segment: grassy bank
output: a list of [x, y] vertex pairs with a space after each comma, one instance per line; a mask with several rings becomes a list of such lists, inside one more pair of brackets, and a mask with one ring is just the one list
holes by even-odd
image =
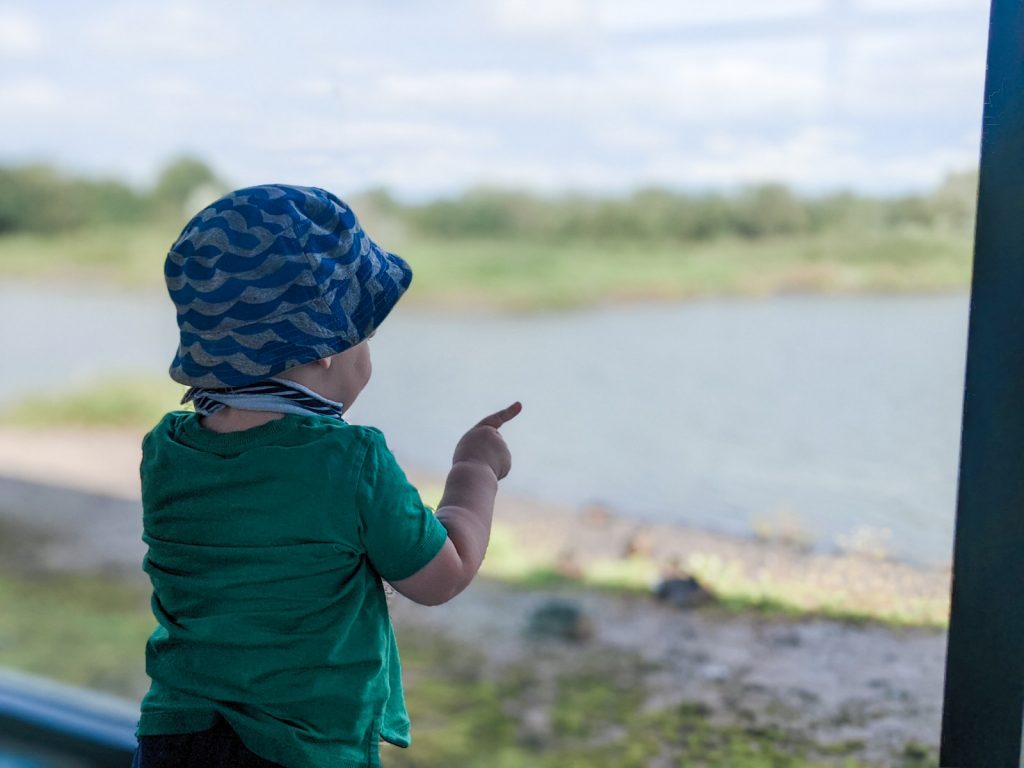
[[136, 429], [141, 433], [151, 427], [168, 411], [182, 408], [180, 401], [186, 388], [167, 378], [140, 376], [119, 378], [99, 379], [70, 391], [30, 395], [0, 410], [0, 424], [38, 428], [69, 427], [73, 428]]
[[0, 277], [29, 280], [56, 279], [62, 283], [87, 289], [96, 286], [121, 289], [162, 286], [162, 260], [177, 232], [172, 226], [134, 227], [107, 226], [53, 235], [25, 233], [0, 236]]
[[[509, 239], [425, 239], [384, 241], [385, 245], [408, 258], [417, 276], [408, 300], [412, 303], [449, 308], [468, 306], [523, 310], [580, 306], [599, 303], [650, 299], [667, 300], [709, 296], [760, 296], [791, 292], [919, 292], [963, 288], [969, 283], [970, 243], [964, 235], [930, 229], [907, 229], [866, 234], [833, 233], [780, 236], [753, 240], [728, 237], [690, 243], [624, 240], [555, 243]], [[0, 277], [28, 279], [58, 278], [72, 284], [162, 290], [162, 260], [178, 229], [170, 227], [108, 227], [55, 236], [23, 234], [0, 237]]]
[[813, 235], [756, 240], [724, 239], [686, 245], [633, 242], [555, 246], [495, 241], [417, 242], [404, 251], [418, 271], [413, 295], [418, 302], [448, 306], [466, 303], [517, 309], [578, 306], [598, 303], [651, 299], [665, 300], [717, 296], [763, 296], [784, 293], [837, 293], [938, 291], [966, 287], [970, 275], [969, 243], [952, 236], [926, 232], [899, 234], [890, 233], [852, 239], [835, 235]]
[[[725, 723], [700, 704], [687, 701], [660, 707], [647, 707], [643, 680], [650, 664], [629, 653], [597, 648], [535, 647], [529, 664], [517, 662], [495, 670], [470, 642], [456, 643], [433, 631], [399, 629], [409, 709], [415, 726], [415, 745], [409, 752], [386, 747], [385, 764], [396, 766], [450, 766], [501, 768], [640, 768], [657, 759], [706, 768], [810, 768], [816, 766], [867, 768], [856, 756], [864, 745], [858, 741], [820, 742], [806, 735], [747, 723]], [[127, 585], [96, 574], [68, 574], [29, 577], [0, 570], [0, 664], [137, 699], [148, 685], [143, 670], [143, 646], [154, 623], [148, 609], [148, 591], [140, 584]], [[932, 751], [911, 743], [889, 768], [916, 768], [934, 764]]]
[[[943, 629], [949, 620], [948, 572], [915, 568], [889, 559], [852, 554], [830, 554], [791, 550], [773, 543], [717, 536], [670, 523], [661, 525], [649, 534], [661, 542], [657, 552], [626, 555], [604, 552], [594, 556], [574, 556], [570, 563], [561, 553], [531, 540], [538, 523], [498, 511], [483, 572], [490, 577], [525, 589], [565, 586], [631, 593], [651, 599], [652, 586], [664, 576], [668, 567], [698, 579], [715, 610], [798, 619], [817, 617], [846, 622]], [[605, 537], [618, 543], [629, 539], [620, 532], [637, 526], [623, 519], [600, 531], [586, 531], [573, 520], [561, 520], [553, 512], [542, 529], [545, 537], [564, 547], [571, 541], [577, 542], [576, 552], [586, 552], [591, 538]]]

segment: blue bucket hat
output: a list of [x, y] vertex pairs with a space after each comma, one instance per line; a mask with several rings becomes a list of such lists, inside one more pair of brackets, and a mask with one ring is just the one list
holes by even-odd
[[249, 187], [228, 194], [200, 211], [186, 226], [170, 250], [165, 261], [165, 280], [176, 309], [181, 343], [170, 368], [171, 379], [189, 386], [215, 389], [236, 387], [269, 378], [291, 367], [327, 357], [359, 344], [374, 332], [410, 284], [413, 272], [403, 259], [378, 247], [362, 230], [352, 210], [336, 196], [322, 189], [274, 184]]

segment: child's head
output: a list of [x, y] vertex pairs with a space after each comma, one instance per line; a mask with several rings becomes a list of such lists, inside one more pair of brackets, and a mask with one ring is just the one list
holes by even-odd
[[189, 222], [169, 251], [164, 267], [168, 289], [176, 308], [181, 343], [170, 369], [171, 378], [185, 385], [206, 389], [229, 389], [284, 374], [328, 397], [350, 405], [369, 377], [369, 355], [364, 341], [373, 334], [411, 282], [412, 271], [400, 257], [382, 250], [363, 232], [349, 206], [324, 189], [265, 184], [232, 192], [203, 209]]

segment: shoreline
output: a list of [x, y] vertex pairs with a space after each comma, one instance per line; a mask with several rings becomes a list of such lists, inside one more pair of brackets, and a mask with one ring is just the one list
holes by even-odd
[[[717, 533], [675, 522], [639, 521], [596, 504], [575, 508], [498, 493], [492, 539], [482, 573], [492, 578], [528, 586], [577, 585], [649, 594], [658, 580], [692, 576], [726, 607], [851, 620], [942, 627], [948, 615], [950, 568], [915, 565], [867, 554], [818, 552], [782, 538], [771, 540]], [[0, 432], [0, 478], [6, 478], [4, 506], [10, 508], [12, 495], [22, 507], [32, 485], [51, 488], [50, 493], [82, 492], [116, 505], [139, 505], [138, 481], [141, 431], [128, 429], [40, 429], [1, 427]], [[408, 475], [430, 501], [444, 481], [436, 475], [411, 470]], [[121, 519], [130, 514], [120, 507], [114, 518], [124, 531], [118, 538], [128, 545], [142, 522]], [[142, 542], [126, 551], [127, 563], [138, 563]], [[23, 524], [49, 519], [51, 512], [24, 518]], [[102, 563], [118, 557], [103, 546]]]
[[[532, 302], [519, 298], [483, 297], [469, 293], [419, 295], [413, 287], [401, 302], [415, 313], [443, 316], [528, 316], [572, 313], [655, 305], [694, 304], [702, 302], [754, 302], [803, 298], [855, 299], [860, 298], [930, 298], [940, 296], [962, 296], [966, 301], [970, 292], [970, 283], [932, 284], [863, 285], [838, 282], [788, 284], [783, 282], [765, 287], [736, 286], [712, 289], [668, 291], [656, 288], [616, 292], [569, 301]], [[111, 281], [108, 274], [87, 270], [81, 273], [30, 274], [0, 271], [5, 291], [16, 291], [20, 288], [81, 296], [83, 285], [89, 288], [89, 295], [112, 298], [133, 298], [166, 300], [166, 288], [159, 280], [125, 284]]]
[[[782, 538], [776, 540], [719, 533], [681, 523], [634, 519], [596, 503], [576, 508], [498, 494], [491, 544], [481, 573], [508, 582], [536, 586], [564, 584], [650, 594], [662, 580], [692, 577], [712, 593], [713, 601], [732, 609], [811, 617], [941, 628], [948, 618], [951, 568], [906, 563], [869, 553], [817, 551]], [[413, 475], [414, 480], [426, 479], [423, 488], [439, 481], [431, 476]]]
[[[508, 274], [509, 288], [488, 292], [487, 283], [472, 282], [449, 289], [440, 288], [435, 266], [424, 266], [425, 276], [401, 301], [419, 313], [460, 314], [530, 315], [604, 309], [643, 304], [677, 304], [704, 301], [761, 301], [795, 296], [860, 297], [926, 297], [970, 293], [970, 259], [949, 273], [946, 264], [916, 264], [898, 268], [840, 258], [809, 261], [770, 259], [766, 271], [736, 264], [727, 275], [708, 280], [705, 270], [653, 273], [635, 285], [621, 286], [611, 283], [580, 289], [557, 285], [558, 290], [539, 293], [537, 283], [524, 283]], [[7, 290], [40, 288], [81, 295], [83, 286], [111, 297], [167, 297], [159, 263], [141, 264], [134, 261], [111, 268], [75, 263], [40, 268], [34, 260], [30, 265], [9, 265], [0, 269]], [[699, 244], [688, 250], [684, 246], [667, 251], [705, 259], [720, 246], [730, 254], [737, 244], [727, 241], [717, 244]], [[741, 249], [795, 251], [808, 243], [799, 239], [791, 242], [740, 243]], [[474, 242], [458, 242], [456, 249], [472, 250]], [[424, 254], [426, 262], [436, 262], [436, 254]], [[423, 245], [427, 252], [438, 247], [434, 242]], [[9, 245], [0, 238], [0, 254]]]

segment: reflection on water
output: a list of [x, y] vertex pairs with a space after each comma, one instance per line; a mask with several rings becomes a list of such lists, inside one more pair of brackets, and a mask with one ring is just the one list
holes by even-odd
[[[400, 307], [373, 341], [375, 376], [352, 411], [352, 420], [380, 425], [401, 458], [410, 465], [443, 472], [458, 435], [476, 419], [516, 398], [525, 402], [524, 414], [505, 428], [515, 462], [507, 487], [516, 492], [572, 503], [600, 501], [629, 514], [674, 520], [745, 535], [755, 527], [800, 526], [820, 545], [886, 549], [908, 559], [943, 563], [951, 553], [967, 311], [966, 296], [935, 297], [835, 298], [792, 297], [749, 301], [711, 301], [656, 307], [637, 306], [567, 313], [500, 316], [423, 313]], [[0, 344], [25, 365], [3, 367], [0, 399], [43, 383], [57, 387], [106, 369], [164, 374], [176, 341], [171, 304], [161, 295], [138, 300], [61, 297], [0, 290], [3, 319]]]

